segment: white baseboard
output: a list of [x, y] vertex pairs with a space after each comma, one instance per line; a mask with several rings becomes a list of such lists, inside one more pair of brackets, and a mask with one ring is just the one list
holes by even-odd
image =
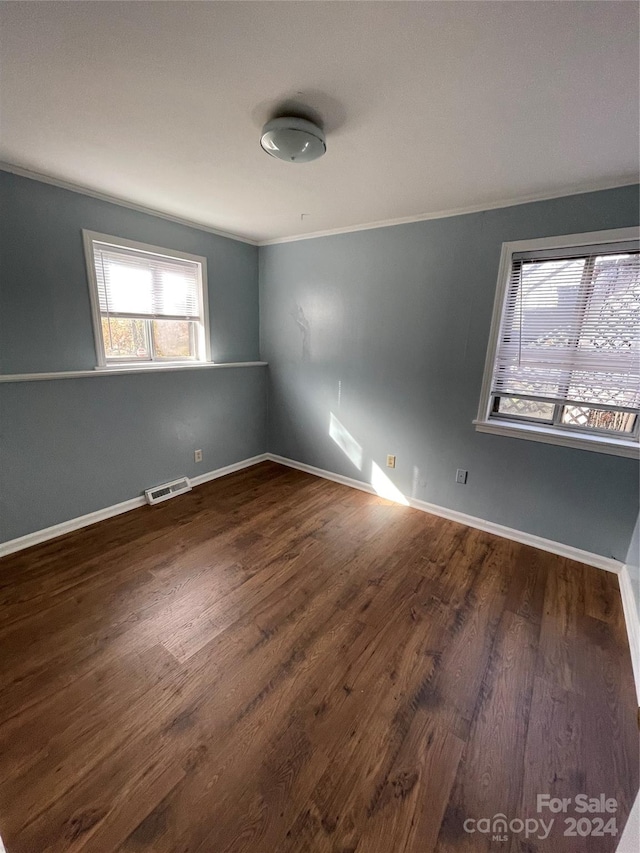
[[[0, 557], [28, 548], [32, 546], [129, 511], [146, 504], [145, 496], [138, 496], [122, 502], [93, 512], [11, 540], [0, 543]], [[267, 454], [261, 454], [189, 479], [192, 485], [196, 486], [267, 460]]]
[[268, 460], [269, 458], [268, 454], [264, 453], [246, 459], [198, 476], [189, 479], [193, 486], [200, 485], [243, 469]]
[[[411, 507], [458, 522], [477, 529], [609, 571], [620, 574], [623, 564], [619, 561], [589, 552], [447, 508], [415, 499], [406, 498]], [[144, 497], [138, 496], [125, 501], [0, 544], [0, 556], [10, 554], [144, 505]], [[370, 484], [270, 453], [264, 453], [192, 478], [191, 483], [196, 486], [261, 462], [269, 460], [372, 494], [377, 494]]]
[[[523, 544], [528, 545], [588, 565], [617, 574], [627, 630], [638, 702], [640, 706], [640, 622], [628, 568], [622, 562], [522, 531], [511, 528], [444, 507], [419, 500], [406, 498], [411, 507]], [[269, 453], [265, 455], [271, 461], [372, 494], [377, 494], [374, 488], [371, 484], [341, 475], [284, 457]], [[640, 809], [637, 801], [634, 809]]]
[[81, 528], [118, 515], [139, 507], [147, 503], [143, 495], [57, 524], [50, 527], [33, 532], [17, 538], [0, 543], [0, 557], [22, 550]]
[[[621, 572], [624, 564], [619, 561], [519, 530], [508, 527], [444, 507], [419, 500], [407, 498], [408, 503], [411, 507], [505, 538], [617, 574]], [[375, 488], [370, 484], [270, 453], [265, 456], [272, 461], [372, 494], [376, 494]]]
[[640, 706], [640, 620], [628, 568], [625, 564], [618, 577], [621, 596], [628, 636], [635, 682], [638, 702]]
[[[406, 498], [411, 507], [505, 538], [617, 574], [629, 639], [635, 681], [640, 705], [640, 626], [630, 578], [627, 567], [619, 561], [482, 519], [451, 509], [412, 498]], [[142, 495], [0, 544], [0, 557], [10, 554], [137, 508], [147, 503]], [[268, 460], [372, 494], [377, 493], [371, 484], [270, 453], [263, 453], [191, 478], [192, 485], [196, 486]]]

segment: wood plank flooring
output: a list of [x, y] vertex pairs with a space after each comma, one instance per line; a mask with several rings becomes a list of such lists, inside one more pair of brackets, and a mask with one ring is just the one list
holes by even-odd
[[[9, 853], [417, 853], [473, 851], [614, 851], [615, 836], [564, 837], [564, 816], [536, 813], [536, 795], [614, 797], [620, 831], [638, 788], [638, 733], [631, 667], [616, 576], [266, 462], [206, 485], [160, 506], [142, 508], [0, 560], [0, 832]], [[499, 813], [520, 820], [556, 817], [546, 840], [511, 829], [503, 841], [470, 827]]]

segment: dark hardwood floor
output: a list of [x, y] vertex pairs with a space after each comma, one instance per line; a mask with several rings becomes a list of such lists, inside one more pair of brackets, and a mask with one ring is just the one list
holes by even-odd
[[[564, 814], [536, 813], [536, 794], [605, 796], [617, 799], [616, 823], [621, 830], [638, 786], [638, 733], [631, 667], [616, 576], [266, 462], [206, 485], [157, 507], [142, 508], [0, 560], [0, 832], [9, 853], [148, 851], [155, 853], [442, 853], [449, 851], [614, 851], [615, 836], [564, 837]], [[503, 842], [470, 827], [499, 813], [520, 820], [556, 817], [547, 840], [512, 829]]]

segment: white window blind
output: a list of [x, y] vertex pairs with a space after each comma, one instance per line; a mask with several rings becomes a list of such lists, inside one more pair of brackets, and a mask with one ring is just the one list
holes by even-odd
[[497, 396], [509, 395], [552, 402], [570, 402], [592, 404], [624, 410], [636, 410], [640, 405], [640, 248], [637, 242], [558, 251], [513, 253], [492, 378], [491, 393]]
[[99, 306], [102, 315], [112, 317], [184, 320], [201, 320], [201, 309], [199, 295], [200, 265], [190, 260], [169, 257], [93, 241], [93, 250]]

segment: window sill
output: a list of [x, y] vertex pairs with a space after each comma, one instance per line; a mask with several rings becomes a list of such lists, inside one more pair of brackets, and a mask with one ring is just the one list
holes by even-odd
[[112, 373], [156, 371], [180, 369], [187, 369], [219, 366], [212, 362], [199, 361], [186, 359], [181, 361], [160, 360], [156, 361], [143, 361], [139, 363], [129, 362], [113, 362], [96, 366], [95, 371]]
[[564, 432], [547, 427], [530, 424], [515, 424], [511, 422], [483, 421], [475, 420], [473, 422], [477, 431], [568, 447], [624, 457], [640, 458], [640, 446], [634, 441], [598, 435], [586, 435], [582, 433]]
[[0, 383], [39, 381], [105, 376], [136, 374], [189, 370], [199, 370], [266, 366], [268, 362], [256, 361], [248, 362], [218, 363], [205, 362], [189, 363], [162, 363], [143, 366], [139, 365], [127, 366], [115, 366], [99, 367], [92, 370], [70, 371], [48, 373], [14, 374], [0, 375]]

